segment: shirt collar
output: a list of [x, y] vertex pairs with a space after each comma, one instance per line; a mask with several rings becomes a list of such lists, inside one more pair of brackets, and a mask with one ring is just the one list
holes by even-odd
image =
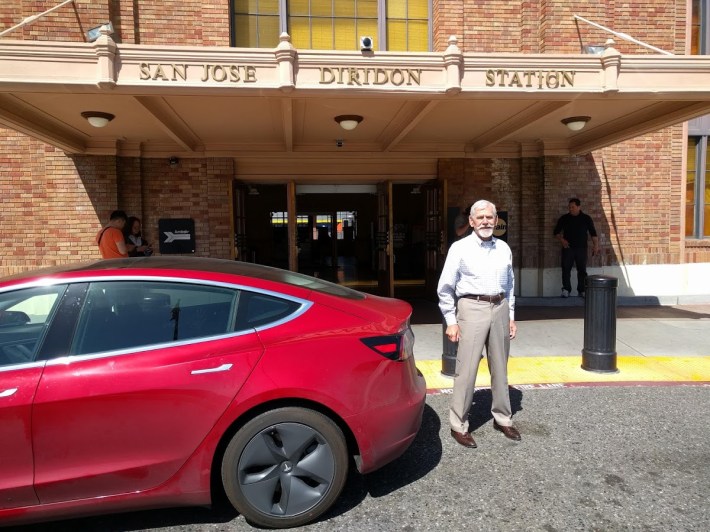
[[497, 239], [494, 237], [491, 238], [491, 240], [485, 241], [480, 238], [475, 232], [471, 232], [471, 237], [473, 237], [475, 242], [481, 247], [495, 247], [495, 243]]

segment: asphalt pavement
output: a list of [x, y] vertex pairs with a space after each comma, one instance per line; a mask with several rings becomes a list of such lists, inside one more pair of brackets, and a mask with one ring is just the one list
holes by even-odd
[[[585, 314], [581, 301], [520, 303], [516, 312], [519, 336], [512, 342], [509, 374], [514, 420], [522, 435], [522, 442], [512, 442], [493, 429], [485, 360], [479, 373], [470, 426], [479, 448], [468, 450], [455, 443], [448, 432], [448, 404], [452, 380], [442, 374], [443, 330], [436, 303], [415, 300], [412, 327], [415, 333], [415, 360], [427, 379], [429, 391], [422, 427], [413, 444], [401, 458], [365, 477], [351, 470], [344, 492], [333, 508], [316, 523], [296, 529], [306, 531], [409, 532], [465, 529], [475, 531], [706, 531], [710, 522], [710, 449], [710, 304], [619, 306], [615, 310], [617, 372], [611, 373], [592, 372], [581, 369]], [[229, 506], [222, 503], [211, 509], [195, 508], [157, 510], [49, 523], [12, 529], [23, 532], [204, 531], [242, 531], [255, 530]]]
[[[710, 422], [710, 388], [706, 385], [681, 385], [512, 389], [511, 396], [515, 422], [522, 434], [522, 442], [512, 442], [492, 428], [489, 390], [476, 391], [471, 426], [479, 448], [466, 450], [450, 437], [447, 419], [448, 393], [429, 394], [420, 433], [404, 455], [378, 471], [363, 476], [351, 471], [344, 490], [334, 507], [317, 522], [294, 530], [313, 532], [417, 532], [461, 530], [489, 532], [525, 531], [707, 531], [710, 515], [707, 498], [710, 491]], [[14, 529], [23, 532], [116, 532], [120, 531], [203, 532], [239, 532], [256, 530], [234, 511], [222, 504], [213, 509], [189, 508], [146, 511], [43, 524]]]

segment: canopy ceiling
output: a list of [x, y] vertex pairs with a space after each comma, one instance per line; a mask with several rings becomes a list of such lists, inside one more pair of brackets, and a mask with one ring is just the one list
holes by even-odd
[[[408, 161], [429, 162], [448, 157], [523, 157], [585, 153], [710, 113], [710, 56], [620, 55], [610, 44], [602, 55], [461, 54], [453, 37], [445, 53], [371, 53], [294, 50], [286, 36], [276, 50], [122, 45], [105, 35], [93, 44], [0, 40], [0, 125], [37, 138], [71, 154], [110, 155], [140, 157], [230, 157], [259, 160], [341, 160]], [[84, 111], [100, 111], [116, 116], [105, 128], [94, 128], [81, 116]], [[361, 115], [362, 121], [354, 130], [344, 131], [333, 118], [343, 115]], [[589, 116], [589, 121], [581, 131], [572, 131], [560, 121], [571, 116]]]

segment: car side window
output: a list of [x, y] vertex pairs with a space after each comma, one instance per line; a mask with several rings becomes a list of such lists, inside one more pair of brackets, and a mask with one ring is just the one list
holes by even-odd
[[62, 295], [66, 289], [66, 285], [54, 285], [21, 289], [0, 293], [0, 367], [4, 366], [31, 362], [36, 359], [40, 342]]
[[239, 330], [251, 328], [258, 328], [281, 321], [297, 311], [301, 306], [299, 303], [289, 300], [265, 294], [255, 292], [243, 291], [240, 298], [237, 320], [237, 326]]
[[222, 335], [233, 332], [239, 290], [189, 283], [147, 281], [125, 281], [93, 282], [89, 287], [85, 304], [80, 315], [77, 330], [71, 350], [71, 354], [85, 354], [126, 349], [138, 349], [155, 345]]

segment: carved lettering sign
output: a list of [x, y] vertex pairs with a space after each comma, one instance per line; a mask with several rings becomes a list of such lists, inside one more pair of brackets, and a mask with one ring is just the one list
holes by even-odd
[[397, 68], [367, 68], [345, 67], [320, 67], [320, 84], [332, 84], [356, 86], [371, 85], [420, 85], [421, 81], [421, 69]]
[[171, 82], [188, 80], [189, 74], [197, 68], [200, 82], [205, 82], [209, 81], [235, 83], [256, 83], [256, 66], [230, 64], [226, 65], [214, 64], [163, 64], [141, 63], [139, 67], [140, 71], [140, 80], [162, 81]]
[[501, 69], [490, 69], [486, 71], [486, 86], [491, 87], [515, 87], [520, 88], [555, 89], [568, 86], [573, 87], [574, 83], [575, 71], [569, 70], [530, 70], [520, 71]]
[[[139, 80], [144, 81], [185, 82], [191, 81], [239, 84], [257, 83], [257, 67], [253, 65], [227, 64], [139, 63]], [[355, 87], [372, 86], [421, 86], [422, 68], [349, 67], [325, 66], [319, 68], [320, 77], [318, 81], [319, 85], [339, 85]], [[485, 70], [485, 87], [498, 87], [528, 89], [532, 88], [541, 90], [574, 87], [575, 70], [511, 70], [499, 68]]]

